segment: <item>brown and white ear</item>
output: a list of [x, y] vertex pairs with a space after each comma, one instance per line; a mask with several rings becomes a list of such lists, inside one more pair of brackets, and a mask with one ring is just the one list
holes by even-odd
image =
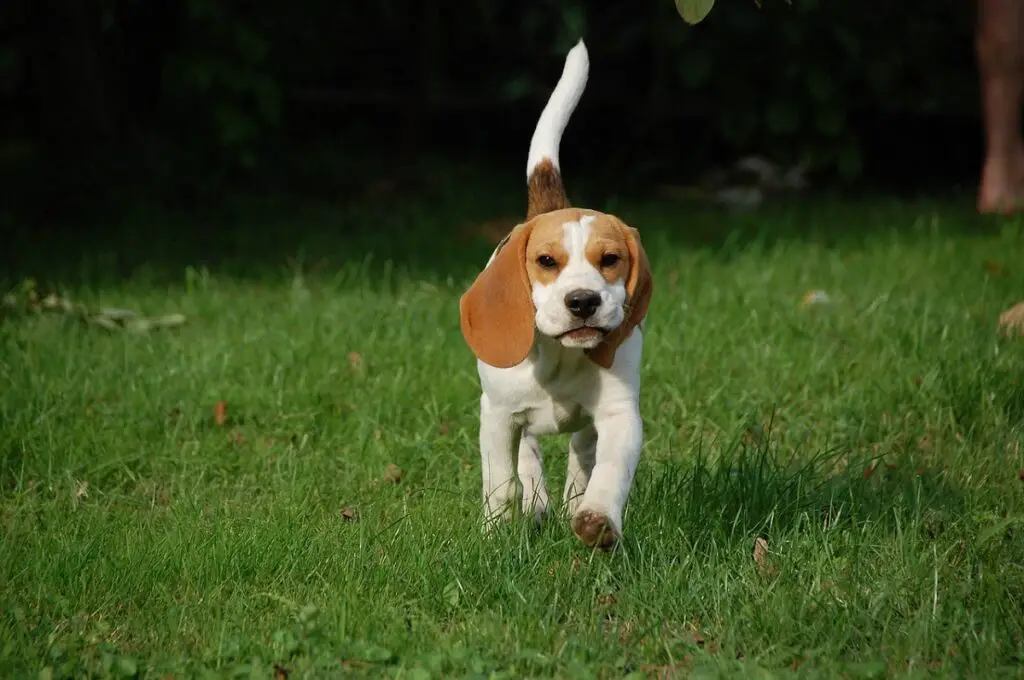
[[532, 301], [525, 259], [527, 245], [533, 224], [527, 223], [516, 226], [507, 241], [460, 299], [460, 327], [465, 340], [478, 359], [489, 365], [499, 368], [509, 368], [522, 362], [530, 352], [534, 341], [535, 310]]
[[630, 267], [625, 286], [627, 295], [625, 305], [626, 314], [623, 322], [604, 339], [599, 345], [588, 352], [589, 358], [602, 367], [608, 368], [612, 366], [617, 349], [630, 335], [633, 329], [642, 322], [646, 315], [653, 289], [652, 275], [648, 259], [637, 230], [623, 223], [617, 218], [613, 218], [623, 235], [630, 257]]

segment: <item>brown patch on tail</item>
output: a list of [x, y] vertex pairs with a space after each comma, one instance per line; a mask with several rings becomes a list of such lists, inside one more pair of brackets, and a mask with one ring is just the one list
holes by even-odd
[[545, 158], [536, 165], [528, 179], [528, 204], [526, 220], [530, 220], [541, 214], [557, 210], [572, 207], [566, 194], [560, 173], [554, 166], [550, 159]]

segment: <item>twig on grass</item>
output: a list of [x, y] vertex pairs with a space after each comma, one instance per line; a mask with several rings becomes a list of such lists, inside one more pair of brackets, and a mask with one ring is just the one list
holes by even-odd
[[47, 313], [60, 314], [90, 326], [98, 326], [107, 330], [125, 330], [142, 333], [157, 329], [181, 326], [187, 321], [184, 315], [176, 313], [152, 317], [146, 317], [132, 310], [120, 308], [101, 308], [93, 311], [85, 305], [54, 293], [41, 297], [38, 292], [35, 281], [28, 279], [0, 299], [0, 320], [15, 317], [23, 317]]

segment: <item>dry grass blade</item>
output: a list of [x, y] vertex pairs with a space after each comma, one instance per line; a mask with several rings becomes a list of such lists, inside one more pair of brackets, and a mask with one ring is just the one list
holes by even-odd
[[753, 557], [758, 572], [761, 576], [768, 577], [775, 575], [778, 570], [776, 566], [769, 561], [769, 544], [763, 537], [757, 537], [754, 542]]
[[398, 484], [402, 480], [403, 472], [399, 466], [393, 463], [387, 465], [384, 473], [384, 477], [387, 482], [394, 484]]

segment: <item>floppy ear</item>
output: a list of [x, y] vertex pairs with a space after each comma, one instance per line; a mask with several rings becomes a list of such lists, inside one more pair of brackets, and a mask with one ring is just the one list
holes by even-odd
[[465, 340], [478, 359], [489, 365], [499, 368], [509, 368], [522, 362], [530, 352], [534, 339], [534, 311], [525, 260], [527, 244], [533, 225], [528, 223], [516, 227], [505, 242], [492, 257], [491, 261], [460, 299], [460, 327]]
[[638, 231], [613, 217], [614, 221], [622, 234], [630, 256], [630, 267], [626, 282], [625, 317], [621, 325], [606, 336], [602, 343], [588, 352], [588, 357], [603, 368], [611, 368], [616, 350], [630, 335], [633, 329], [642, 322], [646, 315], [653, 289], [652, 275], [648, 259], [641, 243]]

